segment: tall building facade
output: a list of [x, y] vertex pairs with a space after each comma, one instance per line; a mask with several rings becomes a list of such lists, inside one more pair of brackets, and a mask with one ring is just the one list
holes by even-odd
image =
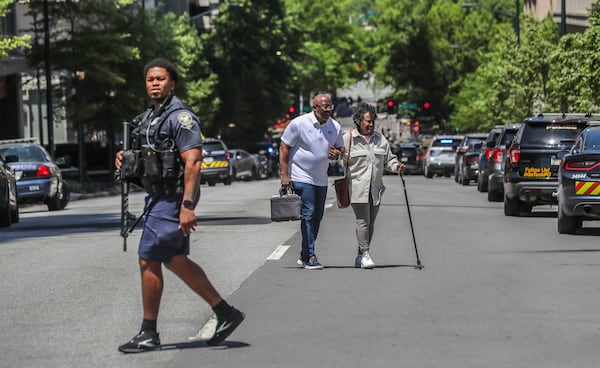
[[[533, 15], [534, 19], [541, 20], [550, 14], [557, 25], [558, 23], [560, 29], [563, 17], [563, 11], [566, 22], [566, 33], [570, 33], [583, 32], [586, 28], [590, 26], [589, 21], [589, 12], [593, 5], [594, 0], [524, 0], [524, 11]], [[563, 10], [563, 5], [565, 9]]]

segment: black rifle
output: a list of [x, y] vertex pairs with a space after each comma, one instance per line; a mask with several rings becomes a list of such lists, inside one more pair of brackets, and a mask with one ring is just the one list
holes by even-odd
[[[134, 214], [129, 213], [129, 198], [130, 184], [125, 175], [126, 171], [122, 166], [122, 169], [118, 171], [118, 178], [121, 183], [121, 229], [120, 234], [123, 238], [123, 251], [127, 252], [127, 237], [131, 232], [129, 229], [130, 221], [135, 221], [135, 225], [139, 221]], [[129, 130], [130, 126], [130, 122], [123, 122], [123, 152], [126, 153], [130, 148], [130, 134]], [[133, 230], [134, 225], [131, 230]]]

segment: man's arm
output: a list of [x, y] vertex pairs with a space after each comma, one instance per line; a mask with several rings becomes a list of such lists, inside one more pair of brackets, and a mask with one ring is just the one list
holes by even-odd
[[[184, 173], [184, 187], [183, 200], [192, 200], [195, 204], [198, 199], [199, 189], [201, 177], [202, 153], [202, 148], [193, 148], [180, 153], [183, 161]], [[186, 237], [194, 230], [197, 223], [194, 209], [185, 208], [182, 204], [180, 214], [180, 229]]]
[[282, 141], [280, 142], [279, 157], [279, 163], [281, 172], [280, 177], [282, 186], [288, 186], [291, 181], [289, 174], [289, 155], [290, 147]]

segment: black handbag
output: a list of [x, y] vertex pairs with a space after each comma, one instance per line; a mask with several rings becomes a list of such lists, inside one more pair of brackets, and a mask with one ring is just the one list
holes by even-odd
[[279, 191], [279, 195], [272, 196], [270, 201], [271, 211], [271, 221], [289, 221], [300, 220], [301, 216], [301, 199], [299, 195], [294, 192], [292, 187], [288, 186], [287, 188], [282, 187]]

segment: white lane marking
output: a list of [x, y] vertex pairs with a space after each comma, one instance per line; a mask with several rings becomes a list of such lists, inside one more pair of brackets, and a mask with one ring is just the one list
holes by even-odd
[[280, 245], [272, 252], [270, 256], [267, 257], [267, 260], [279, 260], [291, 246], [289, 245]]
[[326, 203], [325, 208], [328, 209], [332, 207], [333, 207], [333, 203]]

